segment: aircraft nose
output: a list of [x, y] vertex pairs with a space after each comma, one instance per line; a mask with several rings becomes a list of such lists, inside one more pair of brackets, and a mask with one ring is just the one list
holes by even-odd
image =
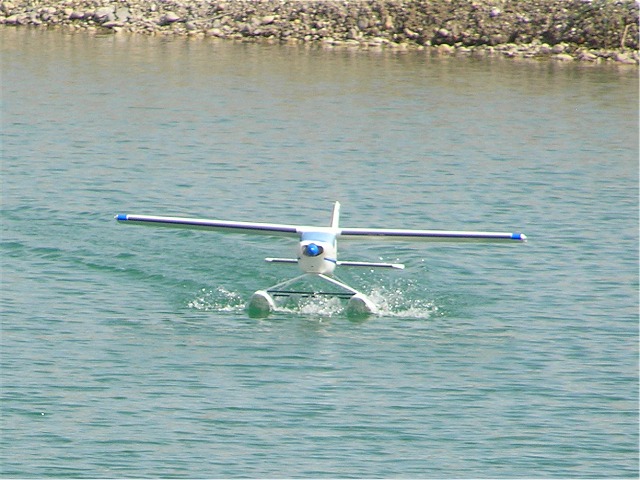
[[318, 256], [322, 251], [321, 247], [313, 243], [311, 243], [306, 246], [304, 251], [305, 255], [312, 257]]

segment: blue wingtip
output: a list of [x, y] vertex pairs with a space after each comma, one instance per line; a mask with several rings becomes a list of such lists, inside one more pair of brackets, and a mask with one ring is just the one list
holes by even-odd
[[527, 239], [526, 235], [522, 233], [513, 233], [511, 237], [514, 240], [526, 241]]
[[117, 221], [126, 221], [127, 219], [127, 215], [125, 214], [119, 214], [115, 217]]

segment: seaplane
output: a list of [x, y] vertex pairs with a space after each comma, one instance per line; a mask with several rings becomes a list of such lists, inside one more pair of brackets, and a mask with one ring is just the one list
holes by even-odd
[[[304, 297], [319, 297], [323, 296], [336, 297], [347, 301], [347, 316], [366, 316], [378, 313], [378, 307], [367, 295], [353, 288], [337, 278], [334, 273], [337, 267], [354, 267], [404, 269], [404, 264], [361, 261], [338, 260], [337, 251], [337, 239], [347, 239], [374, 238], [392, 240], [441, 242], [501, 242], [505, 243], [526, 242], [527, 238], [523, 233], [427, 230], [380, 228], [346, 228], [340, 226], [340, 203], [335, 201], [328, 226], [303, 226], [288, 224], [247, 222], [130, 214], [119, 214], [114, 217], [119, 224], [142, 225], [276, 236], [298, 237], [297, 255], [293, 258], [265, 258], [267, 263], [296, 264], [303, 273], [291, 279], [257, 291], [250, 298], [247, 307], [250, 316], [259, 317], [266, 317], [277, 308], [276, 298], [297, 296]], [[331, 286], [329, 291], [312, 289], [297, 289], [291, 287], [309, 277], [320, 279], [321, 283]]]

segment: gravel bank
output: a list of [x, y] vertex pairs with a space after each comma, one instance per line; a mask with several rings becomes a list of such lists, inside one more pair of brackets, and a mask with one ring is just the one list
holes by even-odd
[[361, 48], [422, 49], [438, 55], [497, 55], [519, 58], [550, 58], [558, 61], [613, 62], [638, 65], [638, 25], [639, 3], [634, 0], [335, 0], [167, 0], [146, 1], [126, 0], [12, 0], [0, 2], [0, 24], [7, 26], [40, 26], [82, 31], [211, 37], [233, 40], [317, 44], [329, 48]]

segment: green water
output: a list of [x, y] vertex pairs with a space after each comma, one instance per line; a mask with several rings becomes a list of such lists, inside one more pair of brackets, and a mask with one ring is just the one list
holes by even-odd
[[[636, 68], [427, 57], [421, 53], [353, 52], [119, 36], [71, 36], [58, 32], [0, 28], [2, 66], [2, 289], [0, 474], [4, 477], [392, 477], [396, 478], [559, 477], [638, 477], [638, 76]], [[252, 292], [297, 274], [294, 266], [264, 264], [264, 256], [291, 256], [296, 242], [199, 232], [157, 230], [116, 225], [112, 215], [122, 212], [303, 224], [328, 222], [332, 201], [341, 200], [343, 226], [524, 231], [531, 240], [525, 245], [466, 245], [351, 242], [339, 245], [342, 259], [407, 263], [406, 271], [343, 270], [340, 277], [371, 295], [381, 306], [381, 314], [359, 322], [345, 317], [340, 302], [314, 302], [280, 310], [266, 319], [249, 319], [243, 306]]]

